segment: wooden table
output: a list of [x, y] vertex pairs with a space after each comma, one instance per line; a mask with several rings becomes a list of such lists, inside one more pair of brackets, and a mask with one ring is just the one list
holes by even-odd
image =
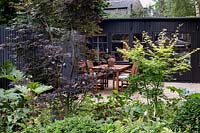
[[[112, 74], [116, 75], [116, 85], [116, 89], [119, 90], [119, 78], [120, 72], [121, 72], [128, 69], [131, 65], [115, 65], [112, 67], [108, 67], [108, 65], [106, 64], [103, 65], [95, 66], [91, 69], [96, 70], [109, 70], [107, 69], [113, 70], [114, 73]], [[113, 76], [113, 88], [115, 88], [115, 78], [114, 80], [115, 77]]]

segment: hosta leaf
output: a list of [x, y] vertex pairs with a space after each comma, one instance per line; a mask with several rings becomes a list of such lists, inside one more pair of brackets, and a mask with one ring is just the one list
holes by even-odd
[[51, 86], [41, 85], [36, 88], [31, 91], [33, 91], [38, 94], [40, 94], [48, 90], [50, 90], [54, 87]]
[[2, 77], [5, 78], [15, 82], [16, 80], [16, 78], [12, 75], [6, 75]]
[[22, 79], [24, 76], [24, 75], [21, 71], [17, 70], [16, 66], [12, 65], [10, 61], [6, 61], [4, 65], [1, 66], [1, 71], [0, 76], [1, 74], [0, 78], [5, 78], [15, 82]]
[[6, 95], [6, 98], [10, 100], [18, 100], [20, 96], [20, 94], [16, 93], [10, 93]]
[[32, 83], [28, 84], [28, 88], [32, 89], [31, 90], [36, 88], [41, 85], [40, 84], [39, 82], [30, 82]]
[[21, 80], [24, 76], [23, 72], [20, 71], [16, 69], [13, 69], [10, 74], [10, 75], [14, 76], [14, 77], [16, 81]]
[[19, 91], [24, 94], [26, 94], [30, 91], [27, 86], [17, 85], [14, 87]]
[[33, 95], [31, 89], [30, 89], [26, 86], [16, 85], [15, 88], [22, 93], [22, 94], [24, 98], [24, 99], [29, 100], [30, 100], [34, 97], [34, 93]]
[[4, 89], [0, 89], [0, 99], [3, 99], [5, 97], [4, 93]]
[[15, 88], [11, 88], [7, 90], [5, 90], [5, 94], [14, 93], [18, 90]]

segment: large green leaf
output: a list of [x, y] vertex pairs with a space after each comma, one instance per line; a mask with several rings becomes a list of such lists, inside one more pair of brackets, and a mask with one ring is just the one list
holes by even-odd
[[14, 67], [10, 73], [10, 75], [14, 76], [15, 80], [16, 81], [21, 80], [24, 76], [23, 72], [20, 71], [15, 68]]
[[41, 85], [36, 88], [31, 91], [33, 91], [38, 94], [40, 94], [48, 90], [50, 90], [54, 87], [51, 86]]
[[8, 59], [1, 67], [1, 73], [2, 75], [6, 75], [12, 71], [13, 67], [10, 61]]
[[27, 86], [17, 85], [14, 87], [21, 92], [21, 93], [26, 94], [30, 91]]
[[15, 101], [16, 100], [18, 100], [21, 95], [17, 93], [10, 93], [6, 95], [5, 95], [7, 99]]
[[28, 88], [32, 89], [31, 90], [36, 88], [40, 86], [40, 83], [38, 82], [32, 82], [28, 84]]
[[15, 88], [22, 93], [22, 94], [24, 98], [24, 99], [29, 100], [31, 100], [33, 96], [32, 94], [31, 96], [31, 88], [30, 90], [27, 86], [17, 85], [16, 84]]
[[14, 93], [18, 90], [15, 88], [11, 88], [7, 90], [5, 90], [5, 94]]
[[15, 82], [16, 80], [16, 78], [12, 75], [2, 75], [1, 79], [2, 78], [5, 78]]
[[17, 70], [16, 66], [12, 65], [12, 64], [9, 60], [5, 62], [1, 67], [0, 79], [1, 78], [5, 78], [15, 82], [21, 80], [24, 76], [23, 72], [22, 72], [18, 70]]

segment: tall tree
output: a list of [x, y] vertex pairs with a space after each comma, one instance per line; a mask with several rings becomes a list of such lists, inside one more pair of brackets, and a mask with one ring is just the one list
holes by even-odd
[[157, 10], [158, 13], [159, 11], [159, 15], [162, 16], [168, 16], [177, 17], [194, 16], [199, 16], [199, 4], [200, 0], [154, 0], [155, 2], [155, 6]]
[[18, 9], [22, 10], [27, 17], [31, 18], [32, 22], [45, 27], [46, 30], [50, 27], [62, 28], [67, 29], [73, 29], [78, 31], [87, 33], [90, 32], [94, 32], [97, 27], [96, 23], [100, 22], [104, 14], [104, 9], [107, 5], [105, 1], [103, 0], [23, 0], [23, 2], [19, 4]]
[[16, 17], [16, 9], [14, 8], [15, 4], [19, 2], [19, 0], [0, 0], [0, 25], [8, 25], [9, 21]]
[[156, 2], [155, 5], [154, 5], [157, 11], [156, 14], [156, 16], [165, 16], [165, 12], [167, 11], [164, 11], [168, 8], [166, 8], [167, 4], [166, 6], [166, 0], [153, 0]]
[[182, 17], [189, 16], [195, 16], [195, 12], [194, 7], [193, 0], [171, 0], [173, 4], [172, 3], [172, 7], [171, 12], [172, 10], [171, 15], [172, 16]]
[[[70, 79], [73, 79], [74, 69], [77, 63], [78, 54], [78, 44], [81, 44], [77, 41], [82, 38], [76, 38], [77, 33], [87, 34], [91, 34], [101, 31], [97, 23], [100, 22], [103, 17], [104, 13], [104, 7], [107, 5], [104, 0], [22, 0], [16, 7], [19, 11], [21, 15], [18, 18], [14, 24], [15, 28], [20, 35], [17, 39], [20, 40], [19, 42], [14, 44], [22, 51], [27, 51], [17, 54], [20, 56], [22, 56], [27, 68], [26, 67], [26, 72], [32, 76], [34, 81], [39, 81], [44, 83], [48, 83], [56, 87], [60, 86], [61, 80], [58, 81], [59, 77], [62, 77], [62, 72], [63, 64], [67, 64], [69, 71], [70, 68], [70, 73], [68, 70], [68, 75], [70, 75]], [[28, 41], [22, 37], [27, 38], [27, 33], [32, 35]], [[65, 49], [59, 47], [63, 45]], [[69, 58], [65, 53], [69, 53]], [[34, 54], [35, 50], [38, 54]], [[20, 47], [23, 45], [24, 47]]]

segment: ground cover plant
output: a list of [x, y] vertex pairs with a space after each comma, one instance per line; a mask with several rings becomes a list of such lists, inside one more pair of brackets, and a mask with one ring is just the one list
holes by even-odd
[[56, 120], [60, 119], [64, 119], [64, 117], [68, 115], [77, 108], [81, 99], [77, 99], [77, 95], [81, 93], [83, 95], [87, 92], [91, 90], [92, 91], [94, 84], [90, 79], [90, 77], [85, 76], [76, 80], [76, 82], [66, 85], [64, 87], [53, 90], [53, 87], [42, 84], [38, 82], [33, 82], [22, 72], [16, 69], [17, 68], [8, 61], [1, 67], [1, 74], [0, 78], [10, 79], [8, 80], [12, 81], [7, 85], [11, 87], [0, 88], [0, 113], [1, 119], [0, 126], [1, 124], [0, 132], [13, 132], [18, 131], [32, 124], [41, 124], [45, 125]]
[[183, 133], [184, 131], [191, 132], [199, 132], [200, 130], [200, 112], [200, 94], [192, 94], [192, 95], [188, 97], [186, 101], [184, 101], [183, 106], [182, 106], [177, 110], [176, 115], [174, 119], [172, 124], [172, 128], [175, 129], [175, 130], [180, 128], [180, 129]]
[[28, 106], [28, 101], [32, 100], [33, 99], [37, 96], [44, 92], [49, 90], [53, 88], [52, 87], [41, 84], [37, 82], [31, 82], [24, 74], [24, 73], [16, 69], [17, 68], [13, 65], [12, 65], [10, 61], [6, 61], [4, 65], [1, 66], [0, 77], [6, 79], [10, 81], [7, 87], [3, 88], [0, 88], [0, 117], [1, 115], [0, 122], [1, 127], [0, 131], [3, 132], [10, 132], [15, 131], [21, 129], [21, 126], [26, 123], [28, 116], [28, 115], [31, 111], [29, 107]]

